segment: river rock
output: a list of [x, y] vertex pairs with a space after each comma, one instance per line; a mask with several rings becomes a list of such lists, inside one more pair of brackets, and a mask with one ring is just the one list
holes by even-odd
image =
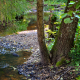
[[12, 53], [13, 56], [18, 57], [19, 57], [19, 55], [15, 53]]

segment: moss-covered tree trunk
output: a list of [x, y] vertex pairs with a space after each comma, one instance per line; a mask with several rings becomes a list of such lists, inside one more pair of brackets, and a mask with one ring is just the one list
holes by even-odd
[[43, 0], [37, 0], [37, 33], [38, 31], [37, 35], [38, 33], [38, 38], [40, 50], [41, 56], [42, 57], [41, 60], [43, 61], [40, 61], [44, 64], [48, 64], [49, 62], [49, 56], [48, 51], [45, 44], [44, 30], [43, 17]]
[[[55, 43], [50, 53], [51, 53], [52, 57], [51, 58], [52, 62], [54, 65], [61, 61], [64, 61], [65, 59], [69, 59], [68, 53], [69, 53], [71, 48], [72, 48], [74, 44], [72, 43], [74, 43], [74, 39], [77, 26], [78, 22], [78, 20], [74, 15], [73, 13], [72, 16], [72, 17], [67, 15], [67, 16], [63, 18], [61, 24], [60, 29], [58, 33], [57, 37], [55, 41]], [[65, 14], [66, 13], [71, 10], [71, 11], [75, 11], [76, 10], [75, 5], [76, 5], [75, 3], [72, 7], [68, 7], [68, 5], [67, 6], [65, 10]], [[70, 23], [66, 23], [68, 24], [64, 23], [64, 20], [67, 18], [69, 18], [73, 21]], [[69, 4], [70, 0], [68, 0], [68, 4]], [[72, 0], [76, 2], [78, 0]]]

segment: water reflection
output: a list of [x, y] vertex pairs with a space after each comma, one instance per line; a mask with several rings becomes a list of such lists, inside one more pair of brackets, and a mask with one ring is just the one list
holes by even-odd
[[[22, 76], [24, 75], [19, 75], [16, 69], [17, 65], [23, 64], [31, 54], [31, 52], [23, 51], [15, 52], [15, 49], [14, 51], [11, 47], [11, 49], [7, 49], [3, 47], [0, 47], [0, 80], [26, 80], [22, 78], [26, 78]], [[12, 54], [20, 55], [18, 56], [16, 56]], [[12, 52], [11, 53], [11, 51], [12, 51]]]

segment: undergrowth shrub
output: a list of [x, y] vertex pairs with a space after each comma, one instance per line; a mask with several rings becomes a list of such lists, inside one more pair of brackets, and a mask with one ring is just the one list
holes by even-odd
[[[55, 40], [54, 38], [46, 38], [46, 42], [47, 40], [48, 44], [46, 44], [46, 46], [49, 52], [51, 50], [54, 44]], [[50, 41], [50, 42], [49, 43], [49, 41]]]
[[70, 51], [69, 55], [71, 57], [71, 61], [73, 65], [75, 65], [79, 66], [80, 64], [80, 33], [78, 37], [78, 38], [75, 44], [75, 47], [71, 49], [71, 53]]

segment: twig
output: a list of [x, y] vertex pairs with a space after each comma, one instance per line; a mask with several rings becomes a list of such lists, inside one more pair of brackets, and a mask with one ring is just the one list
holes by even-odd
[[70, 67], [70, 69], [69, 67], [67, 71], [66, 71], [61, 75], [60, 76], [57, 80], [58, 80], [65, 74], [70, 70], [71, 70], [72, 67]]

